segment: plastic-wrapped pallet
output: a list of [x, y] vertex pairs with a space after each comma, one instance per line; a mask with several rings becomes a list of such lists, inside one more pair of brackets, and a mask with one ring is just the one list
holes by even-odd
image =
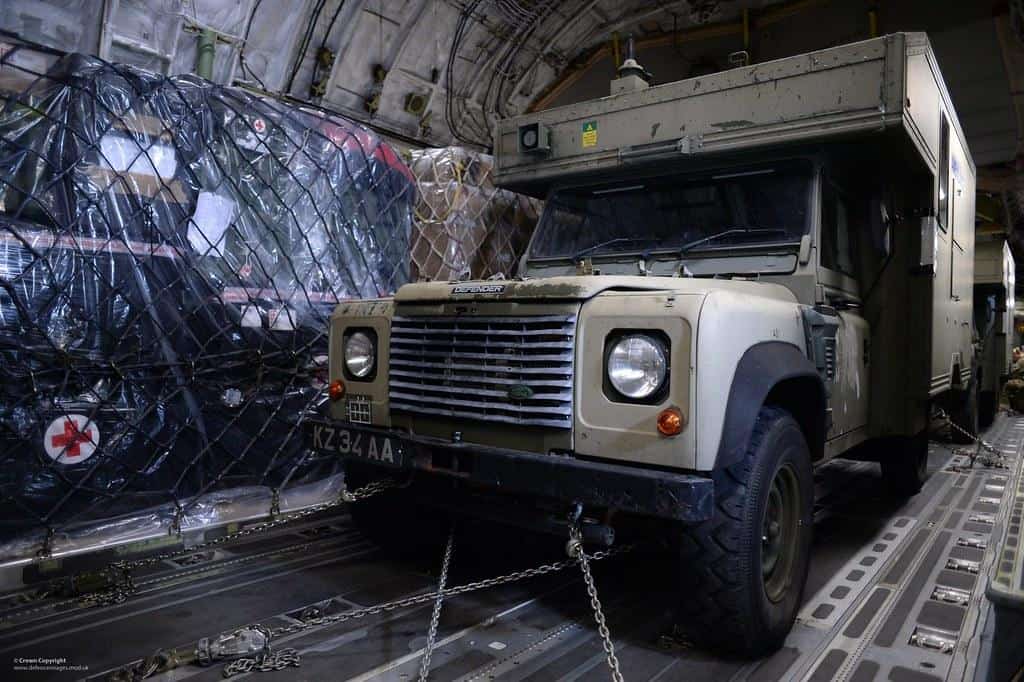
[[412, 275], [414, 279], [445, 280], [484, 279], [496, 276], [510, 277], [514, 275], [538, 219], [542, 203], [538, 200], [495, 187], [493, 183], [493, 157], [460, 147], [412, 151], [410, 165], [419, 189], [412, 243]]
[[282, 488], [334, 474], [335, 461], [317, 459], [301, 445], [300, 423], [323, 403], [329, 313], [339, 300], [387, 295], [409, 279], [408, 255], [415, 187], [408, 169], [379, 137], [351, 122], [186, 77], [165, 77], [79, 55], [60, 56], [0, 42], [0, 537], [171, 503], [183, 507], [209, 491], [237, 486]]

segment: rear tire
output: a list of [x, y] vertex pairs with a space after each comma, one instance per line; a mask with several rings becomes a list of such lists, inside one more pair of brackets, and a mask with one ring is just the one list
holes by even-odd
[[712, 519], [684, 529], [680, 544], [680, 566], [684, 581], [679, 625], [696, 644], [746, 656], [762, 656], [781, 648], [791, 628], [800, 605], [807, 574], [812, 531], [813, 479], [809, 450], [799, 425], [787, 411], [776, 407], [761, 408], [744, 458], [732, 465], [714, 472], [716, 506]]
[[879, 456], [883, 478], [890, 493], [897, 497], [908, 497], [918, 494], [927, 478], [928, 450], [928, 438], [926, 432], [915, 437], [897, 438], [890, 439], [882, 446], [883, 450]]

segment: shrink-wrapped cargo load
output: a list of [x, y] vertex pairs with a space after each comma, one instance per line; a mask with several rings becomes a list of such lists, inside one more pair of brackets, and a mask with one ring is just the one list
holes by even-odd
[[214, 489], [257, 485], [278, 489], [334, 473], [334, 461], [319, 461], [301, 446], [300, 425], [323, 401], [328, 315], [338, 300], [386, 295], [409, 279], [408, 251], [415, 189], [410, 172], [381, 139], [354, 123], [187, 77], [165, 77], [79, 55], [49, 55], [18, 45], [0, 45], [0, 538], [172, 502], [186, 512], [191, 499]]

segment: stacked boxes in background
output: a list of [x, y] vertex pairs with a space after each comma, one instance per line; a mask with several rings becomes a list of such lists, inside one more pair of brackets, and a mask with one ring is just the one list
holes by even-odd
[[459, 147], [412, 151], [410, 165], [419, 190], [411, 249], [412, 280], [459, 280], [514, 276], [540, 214], [542, 202], [495, 187], [493, 183], [493, 156]]

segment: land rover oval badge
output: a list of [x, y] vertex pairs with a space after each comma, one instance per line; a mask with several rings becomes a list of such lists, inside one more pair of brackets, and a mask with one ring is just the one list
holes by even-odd
[[534, 392], [528, 385], [518, 384], [510, 387], [507, 392], [509, 399], [514, 400], [524, 400], [534, 397]]

